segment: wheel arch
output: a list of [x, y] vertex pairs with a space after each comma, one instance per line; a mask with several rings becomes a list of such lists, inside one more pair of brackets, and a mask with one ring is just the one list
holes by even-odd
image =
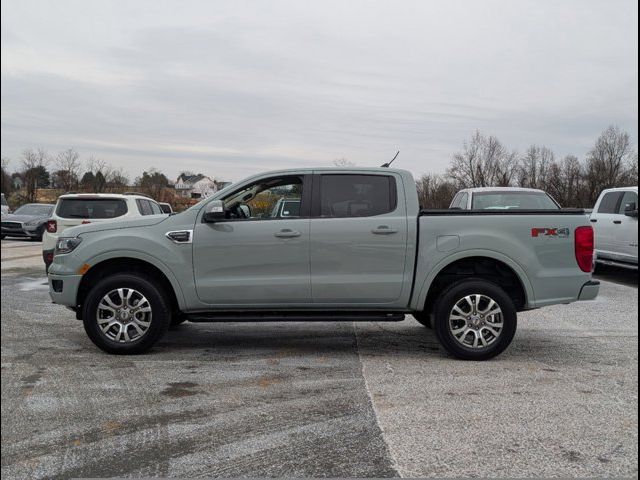
[[182, 290], [177, 281], [169, 269], [164, 265], [146, 258], [146, 255], [140, 254], [128, 254], [119, 256], [98, 259], [88, 262], [91, 266], [80, 282], [77, 297], [77, 304], [82, 305], [92, 285], [109, 274], [126, 272], [129, 273], [141, 273], [153, 280], [160, 283], [169, 296], [172, 308], [176, 312], [184, 309], [185, 302]]
[[416, 310], [430, 310], [434, 300], [441, 291], [455, 281], [465, 278], [483, 278], [494, 282], [501, 286], [510, 294], [518, 311], [527, 310], [535, 301], [532, 287], [522, 267], [508, 257], [497, 252], [487, 251], [467, 251], [450, 256], [440, 261], [432, 270], [423, 283], [419, 293], [412, 301], [411, 307]]

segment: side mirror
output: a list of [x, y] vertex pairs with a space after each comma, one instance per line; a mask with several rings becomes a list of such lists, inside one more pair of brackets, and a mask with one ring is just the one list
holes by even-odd
[[628, 203], [630, 204], [626, 204], [624, 212], [625, 215], [631, 217], [638, 217], [638, 213], [637, 204], [635, 203]]
[[213, 200], [206, 205], [204, 214], [203, 215], [203, 221], [207, 223], [214, 223], [226, 219], [226, 213], [225, 209], [224, 202], [220, 200]]

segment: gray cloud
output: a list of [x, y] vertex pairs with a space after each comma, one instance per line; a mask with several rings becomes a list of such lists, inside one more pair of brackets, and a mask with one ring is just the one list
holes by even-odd
[[451, 155], [476, 128], [495, 135], [521, 151], [530, 143], [547, 144], [558, 153], [584, 155], [602, 129], [612, 122], [637, 135], [637, 4], [630, 0], [541, 2], [537, 1], [347, 2], [104, 2], [7, 0], [2, 5], [2, 156], [17, 160], [23, 148], [40, 145], [51, 150], [75, 147], [85, 156], [98, 155], [136, 175], [154, 165], [175, 176], [182, 167], [236, 180], [247, 174], [275, 167], [326, 165], [343, 156], [361, 165], [377, 165], [401, 149], [398, 164], [416, 173], [445, 170]]

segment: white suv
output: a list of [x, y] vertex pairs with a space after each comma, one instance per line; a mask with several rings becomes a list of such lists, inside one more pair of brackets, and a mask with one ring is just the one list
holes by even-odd
[[597, 263], [632, 269], [638, 269], [638, 187], [625, 187], [604, 190], [600, 195], [590, 217], [595, 233], [595, 251]]
[[103, 193], [99, 194], [69, 194], [61, 195], [58, 199], [53, 214], [47, 223], [43, 238], [43, 258], [47, 271], [53, 260], [54, 249], [59, 236], [67, 228], [83, 224], [124, 219], [149, 215], [164, 215], [163, 211], [156, 201], [144, 195], [132, 193], [118, 194]]

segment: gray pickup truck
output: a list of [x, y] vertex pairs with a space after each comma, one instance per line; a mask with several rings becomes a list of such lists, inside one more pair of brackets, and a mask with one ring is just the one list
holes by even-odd
[[[73, 309], [93, 343], [109, 353], [131, 354], [150, 349], [174, 323], [190, 322], [294, 320], [325, 321], [401, 321], [408, 313], [433, 330], [443, 347], [457, 358], [481, 360], [496, 356], [507, 348], [516, 333], [518, 311], [596, 298], [600, 285], [590, 277], [593, 263], [593, 231], [584, 213], [578, 210], [529, 210], [507, 211], [467, 210], [420, 210], [413, 175], [403, 170], [376, 168], [282, 170], [258, 175], [228, 187], [180, 214], [149, 216], [133, 220], [91, 224], [70, 228], [58, 239], [48, 277], [52, 301]], [[282, 199], [300, 199], [296, 216], [273, 215], [275, 205]]]

